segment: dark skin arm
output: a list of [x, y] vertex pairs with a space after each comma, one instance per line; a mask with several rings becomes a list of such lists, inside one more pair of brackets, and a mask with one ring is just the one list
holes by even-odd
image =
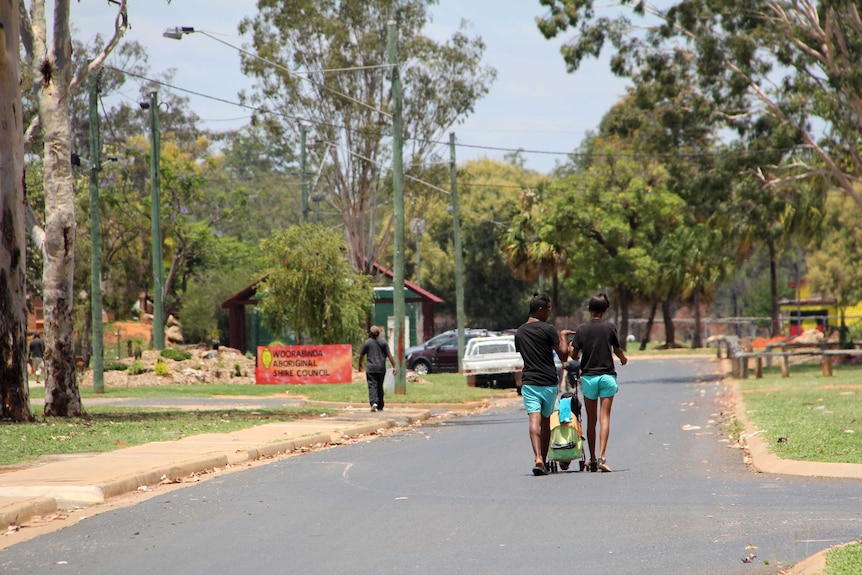
[[567, 342], [568, 336], [575, 334], [575, 330], [562, 329], [560, 332], [560, 338], [555, 349], [561, 362], [565, 363], [570, 355], [569, 350], [570, 344]]

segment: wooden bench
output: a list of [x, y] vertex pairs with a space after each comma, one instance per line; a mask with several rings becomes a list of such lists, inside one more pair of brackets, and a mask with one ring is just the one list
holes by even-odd
[[756, 361], [755, 368], [755, 378], [763, 378], [763, 361], [781, 357], [781, 377], [790, 377], [790, 358], [804, 356], [820, 356], [823, 376], [830, 378], [833, 374], [833, 358], [843, 356], [862, 356], [862, 349], [854, 349], [842, 350], [830, 349], [816, 350], [812, 349], [780, 352], [742, 352], [735, 355], [733, 359], [733, 377], [747, 379], [749, 374], [749, 359], [753, 357]]

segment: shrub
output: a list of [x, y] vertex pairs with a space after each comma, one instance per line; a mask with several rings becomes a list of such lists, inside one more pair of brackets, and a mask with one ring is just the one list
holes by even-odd
[[154, 373], [158, 376], [165, 376], [170, 375], [170, 370], [166, 363], [160, 358], [159, 358], [156, 363], [154, 367]]
[[161, 356], [176, 361], [181, 361], [190, 359], [192, 357], [192, 353], [181, 350], [169, 348], [164, 348], [160, 353]]
[[127, 370], [129, 366], [127, 364], [120, 362], [106, 362], [103, 367], [103, 371], [120, 371]]
[[242, 376], [242, 372], [241, 365], [237, 362], [234, 366], [234, 374], [237, 378]]
[[150, 370], [142, 363], [136, 360], [128, 370], [131, 375], [137, 375], [145, 373]]

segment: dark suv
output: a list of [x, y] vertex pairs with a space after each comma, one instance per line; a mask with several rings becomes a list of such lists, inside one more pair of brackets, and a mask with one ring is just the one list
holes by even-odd
[[[421, 375], [429, 373], [448, 372], [458, 372], [460, 366], [458, 365], [457, 330], [450, 330], [436, 336], [419, 346], [411, 347], [406, 350], [406, 367]], [[495, 333], [482, 329], [465, 329], [465, 343], [471, 339], [481, 336], [493, 335]]]

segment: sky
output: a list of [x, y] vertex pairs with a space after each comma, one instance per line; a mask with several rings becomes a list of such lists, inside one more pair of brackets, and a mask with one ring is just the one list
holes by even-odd
[[[546, 174], [578, 147], [588, 131], [595, 130], [606, 111], [624, 94], [626, 82], [611, 75], [606, 61], [587, 61], [576, 74], [567, 73], [559, 48], [564, 39], [548, 41], [539, 32], [534, 20], [546, 10], [535, 0], [443, 0], [431, 8], [432, 22], [426, 33], [440, 40], [451, 36], [465, 19], [469, 21], [468, 36], [481, 36], [486, 44], [484, 63], [497, 69], [497, 78], [488, 95], [478, 102], [473, 113], [464, 123], [453, 127], [458, 144], [457, 162], [484, 157], [501, 160], [507, 151], [476, 148], [470, 146], [525, 150], [526, 167]], [[160, 0], [129, 0], [128, 12], [130, 27], [124, 39], [140, 42], [148, 52], [150, 69], [155, 73], [175, 69], [174, 85], [212, 98], [187, 94], [191, 107], [209, 130], [237, 129], [249, 121], [249, 110], [211, 98], [236, 102], [238, 91], [251, 88], [252, 82], [241, 74], [238, 51], [202, 34], [185, 35], [180, 41], [161, 36], [167, 27], [190, 26], [238, 47], [245, 42], [236, 29], [241, 18], [256, 14], [256, 0]], [[98, 33], [108, 37], [113, 28], [115, 6], [103, 0], [79, 0], [71, 3], [71, 19], [75, 37], [87, 43]], [[122, 97], [138, 101], [136, 89], [130, 85]]]

